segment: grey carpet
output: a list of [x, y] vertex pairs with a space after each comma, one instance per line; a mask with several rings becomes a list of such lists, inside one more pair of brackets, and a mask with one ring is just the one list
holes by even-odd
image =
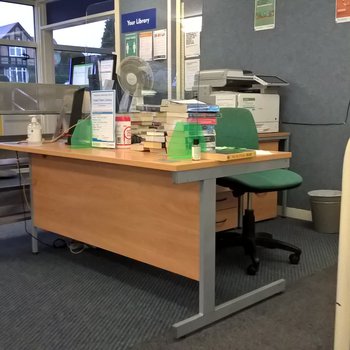
[[336, 285], [336, 265], [295, 282], [289, 286], [288, 290], [282, 294], [269, 299], [222, 321], [184, 338], [177, 340], [168, 332], [150, 341], [134, 346], [131, 350], [198, 350], [202, 349], [211, 350], [327, 350], [333, 350], [335, 305]]
[[[1, 312], [0, 325], [0, 349], [126, 349], [131, 346], [142, 348], [143, 344], [167, 334], [172, 324], [198, 312], [198, 284], [185, 278], [97, 249], [90, 249], [79, 255], [73, 255], [66, 249], [56, 249], [40, 245], [40, 254], [35, 256], [30, 253], [30, 238], [24, 234], [23, 222], [14, 224], [0, 226], [0, 308]], [[221, 251], [217, 259], [217, 303], [222, 302], [279, 278], [287, 278], [288, 288], [293, 288], [293, 283], [302, 278], [336, 264], [338, 235], [317, 233], [312, 230], [310, 223], [291, 219], [278, 219], [259, 224], [257, 228], [274, 233], [276, 237], [302, 247], [303, 253], [300, 264], [296, 266], [288, 264], [288, 253], [266, 249], [259, 251], [262, 263], [258, 276], [246, 276], [245, 271], [248, 261], [240, 248], [228, 248]], [[55, 238], [52, 234], [41, 233], [41, 239], [50, 242]], [[239, 319], [239, 314], [230, 318]], [[287, 307], [284, 312], [290, 313]], [[280, 315], [281, 323], [284, 318]], [[194, 335], [185, 339], [192, 339]]]

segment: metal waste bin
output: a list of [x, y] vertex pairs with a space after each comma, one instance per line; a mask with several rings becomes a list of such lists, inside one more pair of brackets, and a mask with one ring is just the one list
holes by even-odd
[[338, 233], [339, 231], [340, 212], [341, 196], [341, 191], [335, 190], [316, 190], [308, 192], [310, 199], [312, 218], [314, 229], [319, 232], [324, 233]]

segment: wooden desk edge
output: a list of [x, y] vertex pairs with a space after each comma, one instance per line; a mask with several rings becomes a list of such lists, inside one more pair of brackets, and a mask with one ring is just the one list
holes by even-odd
[[280, 139], [285, 138], [290, 136], [290, 132], [270, 132], [268, 133], [259, 133], [258, 135], [259, 141], [260, 139], [263, 140], [265, 138], [273, 138], [277, 140]]

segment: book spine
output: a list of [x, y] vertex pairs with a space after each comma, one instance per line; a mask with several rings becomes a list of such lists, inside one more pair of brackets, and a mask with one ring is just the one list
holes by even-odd
[[144, 137], [143, 135], [144, 140], [148, 142], [165, 142], [165, 136], [155, 136], [145, 135]]
[[215, 112], [188, 112], [188, 117], [194, 118], [199, 117], [205, 118], [206, 117], [214, 118], [221, 117], [221, 113]]
[[216, 140], [216, 136], [214, 135], [204, 135], [203, 137], [205, 142], [215, 142]]
[[220, 110], [219, 106], [215, 105], [197, 104], [189, 104], [191, 105], [187, 105], [187, 112], [219, 112]]
[[149, 105], [145, 104], [143, 105], [138, 105], [136, 106], [136, 110], [142, 111], [159, 112], [160, 110], [160, 105]]
[[239, 153], [233, 154], [229, 154], [225, 156], [227, 156], [226, 159], [228, 160], [237, 159], [241, 159], [253, 157], [256, 154], [253, 152], [245, 152], [244, 157], [241, 156], [243, 155]]
[[188, 121], [190, 123], [194, 123], [206, 125], [216, 125], [217, 123], [217, 122], [216, 118], [188, 118], [187, 122]]

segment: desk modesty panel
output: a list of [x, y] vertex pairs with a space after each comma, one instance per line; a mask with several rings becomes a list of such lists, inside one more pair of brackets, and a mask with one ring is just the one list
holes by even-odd
[[34, 225], [43, 229], [114, 252], [193, 279], [199, 280], [199, 209], [200, 195], [198, 182], [174, 185], [170, 173], [151, 169], [124, 166], [57, 157], [32, 155], [32, 182]]

